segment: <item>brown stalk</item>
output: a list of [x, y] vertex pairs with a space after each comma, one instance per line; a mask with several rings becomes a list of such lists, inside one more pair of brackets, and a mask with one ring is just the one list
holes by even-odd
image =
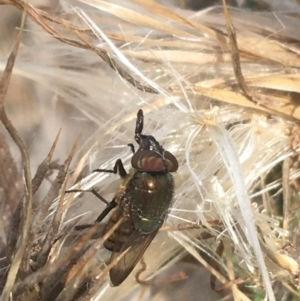
[[[89, 50], [91, 50], [101, 57], [106, 64], [120, 75], [124, 79], [136, 88], [140, 90], [145, 92], [157, 94], [158, 92], [157, 90], [149, 86], [141, 84], [138, 80], [135, 79], [123, 68], [113, 59], [109, 55], [107, 51], [93, 45], [84, 39], [76, 29], [65, 26], [70, 23], [62, 19], [55, 18], [62, 25], [67, 29], [71, 30], [71, 32], [77, 36], [81, 40], [85, 43], [81, 43], [78, 41], [63, 37], [61, 33], [56, 30], [44, 21], [50, 19], [49, 14], [45, 18], [45, 14], [41, 14], [40, 11], [24, 1], [20, 0], [16, 1], [8, 1], [4, 0], [4, 3], [13, 5], [20, 9], [26, 9], [29, 17], [36, 23], [52, 36], [60, 41], [69, 45]], [[81, 27], [78, 31], [82, 32]]]
[[[71, 300], [71, 296], [72, 298], [75, 294], [77, 292], [71, 289], [73, 287], [79, 287], [83, 281], [87, 274], [87, 270], [91, 267], [90, 263], [94, 258], [96, 253], [99, 249], [112, 234], [120, 225], [123, 220], [122, 218], [98, 241], [94, 242], [78, 260], [76, 263], [68, 273], [66, 280], [67, 284], [70, 289], [65, 289], [58, 298], [57, 301]], [[97, 282], [99, 285], [103, 280], [107, 273], [106, 271], [107, 267], [102, 273]], [[92, 228], [98, 229], [98, 225], [96, 223]], [[127, 251], [125, 253], [121, 253], [123, 257]]]
[[105, 63], [111, 68], [115, 71], [124, 79], [132, 85], [138, 89], [145, 92], [156, 94], [158, 94], [157, 90], [149, 86], [141, 84], [140, 81], [139, 81], [135, 79], [123, 68], [112, 58], [111, 58], [106, 50], [100, 48], [95, 46], [88, 41], [78, 32], [74, 31], [74, 33], [87, 47], [85, 48], [94, 51], [98, 56], [102, 58]]
[[[8, 144], [5, 135], [0, 132], [0, 167], [1, 165], [0, 174], [0, 186], [3, 190], [3, 197], [1, 206], [2, 210], [3, 222], [5, 221], [10, 222], [12, 219], [12, 214], [16, 209], [20, 201], [21, 196], [23, 193], [24, 186], [22, 176], [19, 171], [16, 163], [13, 158]], [[5, 223], [4, 230], [6, 227], [7, 223]]]
[[[179, 231], [197, 229], [207, 229], [208, 227], [200, 223], [201, 224], [195, 223], [180, 223], [182, 224], [173, 225], [167, 226], [169, 225], [164, 226], [159, 229], [160, 232], [167, 231]], [[211, 228], [218, 229], [222, 228], [223, 224], [220, 220], [210, 220], [212, 221], [207, 221]]]
[[[58, 233], [61, 224], [63, 220], [62, 215], [63, 217], [64, 208], [63, 210], [65, 192], [67, 183], [66, 179], [70, 164], [74, 156], [77, 147], [81, 137], [79, 136], [74, 145], [61, 171], [58, 175], [56, 184], [53, 188], [53, 193], [58, 188], [59, 190], [62, 185], [62, 192], [60, 197], [59, 202], [54, 214], [51, 226], [48, 232], [43, 245], [42, 250], [39, 255], [38, 262], [38, 266], [43, 266], [47, 260], [50, 251], [53, 243]], [[45, 202], [43, 211], [45, 214], [48, 210], [50, 204]]]
[[58, 142], [59, 137], [61, 132], [61, 130], [60, 130], [57, 135], [47, 156], [43, 161], [38, 167], [35, 175], [33, 179], [32, 180], [32, 191], [33, 195], [34, 195], [40, 186], [46, 175], [49, 170], [50, 165], [54, 151]]
[[266, 110], [275, 115], [279, 113], [286, 116], [290, 118], [291, 116], [285, 112], [280, 112], [276, 107], [273, 110], [270, 105], [271, 98], [268, 96], [255, 94], [251, 92], [250, 91], [246, 83], [242, 70], [241, 66], [240, 53], [239, 48], [237, 43], [236, 34], [228, 9], [227, 5], [226, 0], [222, 0], [223, 3], [224, 13], [226, 19], [226, 23], [229, 40], [231, 55], [232, 64], [235, 76], [238, 84], [244, 95], [250, 102], [254, 104], [254, 108], [258, 109], [262, 109]]
[[[210, 285], [212, 290], [218, 291], [218, 289], [216, 287], [216, 279], [217, 281], [216, 275], [212, 274], [211, 273], [210, 281]], [[217, 256], [221, 257], [224, 250], [224, 246], [223, 241], [220, 241], [220, 242], [215, 253], [216, 253]], [[210, 266], [219, 273], [221, 273], [219, 264], [216, 262], [215, 262]]]
[[237, 81], [239, 86], [246, 97], [251, 101], [255, 102], [253, 97], [250, 92], [247, 86], [242, 72], [240, 58], [239, 50], [237, 42], [235, 30], [229, 13], [228, 10], [226, 0], [222, 0], [223, 3], [224, 13], [226, 20], [227, 29], [231, 51], [231, 53], [232, 63], [235, 75]]
[[[58, 173], [48, 192], [45, 197], [42, 201], [37, 208], [37, 212], [33, 219], [31, 230], [27, 245], [28, 252], [32, 247], [35, 237], [41, 227], [43, 221], [47, 215], [50, 207], [53, 201], [58, 195], [62, 184], [65, 178], [66, 171], [63, 164], [59, 169]], [[38, 257], [38, 268], [44, 265], [48, 256], [48, 252], [43, 253], [43, 248]], [[24, 258], [24, 262], [23, 264], [24, 270], [28, 270], [28, 262], [30, 258]], [[41, 257], [46, 259], [43, 260], [42, 261]], [[46, 241], [43, 243], [46, 244]], [[39, 246], [42, 247], [42, 245]]]
[[[57, 209], [55, 212], [53, 219], [52, 227], [51, 228], [55, 237], [58, 232], [59, 232], [60, 226], [63, 220], [63, 214], [64, 210], [63, 210], [65, 194], [67, 183], [66, 179], [63, 184], [62, 191], [59, 201]], [[74, 156], [82, 135], [79, 135], [79, 136], [75, 142], [72, 149], [66, 162], [66, 170], [68, 171], [72, 160]]]
[[[16, 284], [13, 290], [13, 295], [21, 295], [26, 292], [33, 288], [36, 284], [41, 282], [54, 273], [58, 273], [63, 274], [61, 270], [67, 270], [66, 263], [74, 264], [76, 262], [74, 259], [78, 253], [85, 249], [91, 237], [94, 233], [98, 231], [97, 224], [95, 227], [91, 227], [81, 238], [80, 240], [76, 242], [73, 246], [66, 251], [63, 256], [62, 256], [55, 261], [48, 264], [43, 267], [36, 272], [28, 276], [23, 281]], [[73, 263], [70, 263], [70, 261], [73, 257]]]
[[150, 280], [144, 280], [140, 278], [141, 274], [145, 271], [146, 271], [146, 267], [147, 267], [143, 256], [140, 261], [140, 262], [142, 266], [138, 271], [135, 276], [136, 282], [142, 285], [149, 286], [156, 286], [168, 283], [176, 282], [177, 281], [181, 281], [188, 278], [187, 274], [183, 272], [180, 272], [172, 275], [168, 277], [162, 278], [164, 279]]
[[123, 258], [130, 249], [131, 248], [129, 248], [116, 257], [114, 259], [103, 271], [100, 277], [94, 281], [88, 290], [85, 295], [77, 299], [76, 301], [88, 301], [96, 294], [99, 289], [99, 284], [102, 283], [109, 271], [113, 266]]
[[[43, 201], [39, 204], [37, 208], [36, 213], [31, 224], [31, 228], [27, 242], [26, 250], [27, 254], [30, 254], [35, 237], [35, 236], [40, 228], [43, 220], [46, 216], [49, 208], [53, 200], [58, 194], [59, 190], [64, 179], [59, 171], [55, 180]], [[32, 181], [33, 195], [37, 191], [49, 170], [52, 157], [59, 138], [60, 130], [47, 156], [39, 166], [34, 177]], [[22, 267], [23, 271], [29, 271], [29, 263], [30, 257], [23, 257]]]
[[291, 218], [291, 207], [290, 209], [291, 203], [291, 188], [289, 176], [290, 176], [291, 158], [289, 157], [283, 161], [282, 172], [282, 186], [283, 192], [282, 190], [283, 196], [283, 228], [284, 230], [288, 230], [289, 224], [289, 222]]
[[23, 200], [22, 212], [23, 216], [23, 226], [20, 239], [20, 244], [16, 251], [15, 255], [12, 261], [10, 269], [8, 273], [7, 280], [0, 299], [1, 301], [5, 301], [9, 300], [10, 293], [15, 282], [25, 250], [31, 222], [32, 204], [32, 192], [31, 177], [29, 156], [24, 143], [6, 114], [4, 102], [16, 58], [21, 40], [24, 26], [25, 23], [26, 11], [24, 10], [21, 23], [20, 30], [12, 51], [8, 59], [0, 84], [0, 119], [14, 141], [20, 150], [23, 162], [24, 175], [26, 184], [25, 197]]

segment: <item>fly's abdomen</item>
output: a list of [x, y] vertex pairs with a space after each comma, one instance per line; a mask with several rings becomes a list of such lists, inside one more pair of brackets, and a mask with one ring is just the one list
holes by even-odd
[[[125, 218], [125, 219], [120, 225], [111, 235], [106, 241], [104, 244], [105, 248], [111, 251], [115, 252], [119, 252], [125, 242], [133, 231], [133, 225], [131, 221], [131, 220]], [[120, 208], [116, 208], [113, 212], [106, 225], [103, 231], [103, 235], [107, 233], [118, 221], [120, 219], [122, 215], [120, 211]]]

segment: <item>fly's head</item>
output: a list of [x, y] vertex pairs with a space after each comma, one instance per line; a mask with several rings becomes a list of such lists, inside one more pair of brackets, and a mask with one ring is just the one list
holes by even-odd
[[142, 134], [143, 126], [143, 122], [144, 116], [142, 110], [138, 110], [137, 117], [134, 140], [139, 144], [139, 148], [134, 154], [131, 161], [132, 167], [138, 170], [148, 172], [173, 172], [177, 171], [178, 167], [178, 162], [175, 156], [169, 152], [164, 149], [154, 137], [150, 135], [146, 135]]

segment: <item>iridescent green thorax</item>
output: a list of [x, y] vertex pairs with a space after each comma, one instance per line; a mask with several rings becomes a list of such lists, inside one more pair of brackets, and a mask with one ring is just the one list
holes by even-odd
[[166, 172], [154, 173], [138, 171], [137, 169], [130, 172], [131, 177], [127, 181], [124, 191], [121, 197], [121, 202], [128, 203], [130, 208], [132, 221], [134, 225], [134, 228], [145, 234], [151, 233], [158, 229], [163, 223], [168, 210], [172, 202], [174, 191], [174, 183], [172, 175]]

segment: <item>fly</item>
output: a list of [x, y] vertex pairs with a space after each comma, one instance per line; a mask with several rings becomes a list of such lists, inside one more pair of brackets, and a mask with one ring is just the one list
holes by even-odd
[[133, 154], [131, 161], [132, 169], [127, 173], [121, 160], [117, 160], [112, 170], [102, 169], [94, 170], [98, 172], [107, 172], [121, 175], [121, 183], [114, 197], [110, 203], [106, 201], [99, 195], [97, 196], [108, 205], [98, 217], [96, 222], [100, 222], [113, 208], [114, 210], [104, 228], [103, 235], [108, 232], [121, 217], [123, 222], [120, 225], [104, 244], [105, 248], [112, 252], [110, 262], [111, 262], [119, 255], [128, 249], [127, 253], [109, 270], [111, 282], [114, 286], [118, 286], [127, 278], [139, 261], [164, 222], [169, 208], [171, 206], [174, 193], [174, 182], [171, 173], [177, 171], [178, 167], [178, 162], [175, 156], [163, 148], [153, 136], [142, 134], [144, 114], [140, 109], [137, 114], [135, 133], [134, 137], [139, 146], [138, 150], [135, 152], [134, 146], [130, 144]]

